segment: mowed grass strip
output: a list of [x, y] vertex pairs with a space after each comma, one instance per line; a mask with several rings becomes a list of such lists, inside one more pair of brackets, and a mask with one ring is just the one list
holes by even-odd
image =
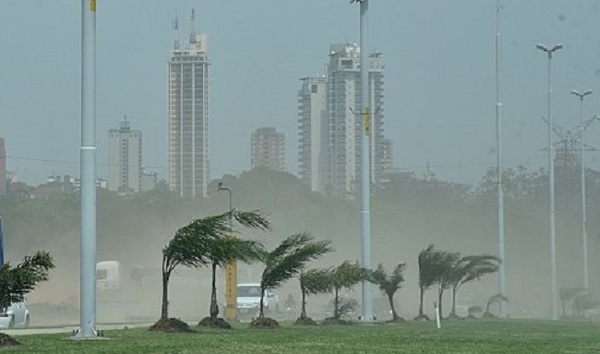
[[324, 353], [339, 354], [370, 353], [600, 353], [600, 323], [593, 322], [509, 321], [446, 321], [442, 323], [442, 329], [438, 330], [433, 322], [408, 322], [401, 324], [365, 324], [346, 326], [299, 327], [288, 324], [276, 330], [252, 330], [242, 325], [231, 331], [201, 329], [192, 334], [178, 334], [149, 332], [144, 329], [106, 331], [109, 340], [87, 341], [65, 340], [66, 334], [21, 336], [16, 337], [23, 345], [16, 348], [2, 348], [1, 352], [28, 353], [100, 353], [104, 354], [121, 353], [209, 353], [213, 354]]

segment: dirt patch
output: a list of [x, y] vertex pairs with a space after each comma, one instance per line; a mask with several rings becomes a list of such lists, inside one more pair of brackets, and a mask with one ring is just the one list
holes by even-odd
[[312, 318], [308, 317], [303, 317], [305, 318], [298, 318], [295, 322], [294, 324], [297, 325], [303, 325], [312, 326], [316, 326], [317, 324]]
[[328, 317], [323, 321], [323, 325], [349, 325], [353, 324], [352, 321], [345, 320], [333, 317]]
[[414, 318], [414, 320], [419, 321], [429, 321], [430, 319], [427, 315], [423, 314], [424, 315], [420, 315]]
[[389, 321], [386, 322], [390, 323], [401, 323], [405, 322], [405, 319], [401, 317], [397, 317], [399, 318], [389, 320]]
[[232, 326], [226, 321], [222, 318], [218, 318], [204, 317], [198, 324], [199, 327], [215, 328], [220, 329], [232, 329]]
[[2, 333], [0, 333], [0, 347], [15, 346], [21, 345], [17, 340], [10, 336], [6, 334]]
[[168, 319], [161, 319], [149, 328], [149, 331], [174, 332], [183, 333], [191, 333], [195, 331], [190, 328], [188, 324], [178, 319], [174, 318], [170, 318]]
[[271, 318], [265, 317], [259, 317], [251, 322], [250, 324], [250, 328], [261, 329], [273, 329], [278, 328], [280, 327], [279, 323], [275, 320]]

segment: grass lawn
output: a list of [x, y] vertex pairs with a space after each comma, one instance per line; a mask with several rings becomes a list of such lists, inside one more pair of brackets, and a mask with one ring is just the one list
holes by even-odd
[[403, 324], [367, 324], [344, 326], [299, 327], [288, 324], [277, 330], [248, 330], [245, 323], [231, 331], [202, 329], [192, 334], [172, 334], [149, 332], [144, 329], [134, 329], [107, 331], [106, 335], [111, 340], [85, 341], [65, 340], [66, 334], [16, 336], [23, 346], [12, 348], [1, 348], [0, 352], [29, 353], [101, 353], [105, 354], [116, 353], [209, 353], [213, 354], [324, 353], [348, 354], [355, 353], [537, 353], [600, 353], [600, 323], [591, 322], [533, 321], [524, 320], [496, 321], [477, 320], [473, 321], [444, 321], [442, 329], [437, 330], [433, 322], [422, 323], [409, 321]]

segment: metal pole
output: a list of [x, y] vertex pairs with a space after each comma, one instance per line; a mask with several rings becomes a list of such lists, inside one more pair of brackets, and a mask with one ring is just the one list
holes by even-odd
[[585, 149], [584, 144], [584, 139], [585, 125], [583, 117], [583, 112], [584, 98], [592, 93], [592, 90], [587, 90], [581, 93], [572, 89], [571, 93], [577, 96], [580, 101], [580, 131], [581, 135], [580, 148], [581, 162], [580, 160], [581, 170], [581, 191], [582, 199], [581, 197], [582, 205], [582, 235], [583, 257], [583, 266], [584, 288], [588, 290], [589, 284], [588, 264], [587, 237], [587, 216], [586, 189], [585, 166], [584, 153]]
[[[361, 156], [361, 165], [362, 203], [361, 219], [362, 259], [362, 266], [367, 269], [371, 269], [370, 230], [371, 232], [370, 219], [370, 148], [370, 130], [368, 124], [370, 124], [369, 109], [369, 73], [368, 50], [368, 8], [369, 0], [364, 0], [360, 2], [360, 54], [361, 76], [361, 111], [365, 116], [362, 127], [361, 142], [362, 149]], [[373, 319], [372, 308], [372, 293], [370, 283], [366, 281], [362, 283], [362, 319], [368, 321]]]
[[552, 136], [553, 126], [553, 122], [551, 114], [551, 97], [552, 93], [551, 88], [551, 72], [552, 52], [548, 52], [548, 91], [547, 96], [548, 132], [548, 141], [549, 147], [548, 160], [549, 164], [550, 213], [551, 261], [551, 266], [552, 302], [552, 319], [558, 319], [557, 314], [557, 283], [556, 246], [555, 223], [555, 178], [554, 173], [553, 142]]
[[95, 164], [96, 156], [95, 123], [96, 102], [95, 91], [96, 4], [96, 0], [82, 0], [82, 60], [81, 101], [81, 145], [80, 154], [81, 206], [80, 281], [80, 330], [77, 336], [83, 338], [89, 338], [96, 337], [96, 307], [95, 280], [96, 246], [96, 177]]
[[[496, 98], [496, 136], [497, 194], [498, 199], [497, 203], [498, 221], [498, 256], [500, 261], [500, 265], [498, 277], [499, 287], [499, 293], [505, 297], [506, 291], [505, 248], [504, 215], [503, 172], [502, 159], [502, 141], [501, 108], [502, 104], [500, 100], [500, 10], [500, 0], [497, 0], [496, 7]], [[501, 318], [506, 318], [507, 314], [506, 307], [506, 302], [500, 299], [499, 314]]]

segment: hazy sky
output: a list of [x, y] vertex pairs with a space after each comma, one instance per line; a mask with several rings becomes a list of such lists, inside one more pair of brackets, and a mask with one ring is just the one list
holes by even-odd
[[[167, 62], [173, 41], [172, 20], [179, 15], [182, 40], [188, 39], [190, 8], [196, 8], [196, 30], [208, 33], [210, 66], [210, 139], [211, 179], [227, 173], [237, 174], [250, 168], [250, 132], [259, 126], [273, 126], [287, 135], [288, 171], [297, 174], [298, 119], [297, 96], [301, 77], [322, 73], [331, 42], [358, 42], [358, 7], [347, 0], [98, 0], [97, 27], [97, 116], [98, 176], [106, 176], [107, 130], [116, 128], [126, 113], [134, 129], [144, 131], [143, 165], [167, 179]], [[383, 52], [385, 67], [385, 135], [394, 141], [394, 167], [423, 173], [428, 162], [440, 178], [473, 183], [479, 180], [487, 167], [495, 165], [494, 66], [495, 0], [371, 0], [370, 48]], [[52, 173], [79, 175], [80, 115], [80, 0], [0, 0], [0, 135], [6, 139], [8, 169], [17, 172], [20, 179], [36, 185]], [[579, 121], [579, 103], [569, 90], [597, 89], [585, 102], [586, 118], [600, 112], [600, 47], [598, 43], [600, 3], [596, 0], [502, 0], [502, 81], [505, 157], [507, 167], [522, 164], [534, 168], [546, 165], [546, 126], [540, 118], [546, 114], [547, 57], [535, 49], [536, 42], [566, 45], [553, 59], [553, 114], [556, 124], [571, 128]], [[599, 126], [589, 128], [587, 142], [600, 148]], [[600, 169], [597, 152], [588, 154], [590, 167]]]

